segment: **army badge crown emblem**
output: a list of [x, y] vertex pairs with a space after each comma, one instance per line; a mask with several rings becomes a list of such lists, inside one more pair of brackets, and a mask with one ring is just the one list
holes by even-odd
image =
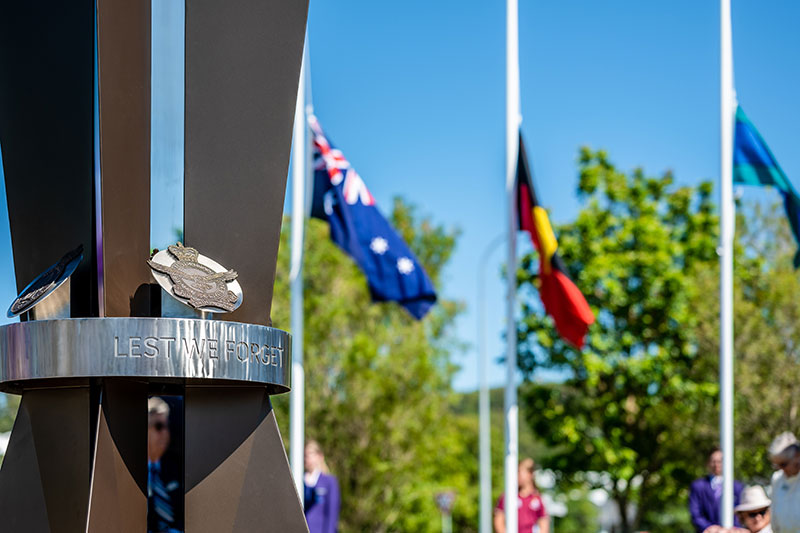
[[166, 251], [157, 252], [148, 262], [155, 278], [164, 289], [177, 299], [198, 310], [205, 311], [213, 311], [220, 310], [226, 312], [234, 311], [241, 303], [242, 297], [241, 289], [236, 279], [238, 274], [233, 270], [226, 269], [210, 259], [199, 254], [196, 249], [179, 244], [170, 245]]

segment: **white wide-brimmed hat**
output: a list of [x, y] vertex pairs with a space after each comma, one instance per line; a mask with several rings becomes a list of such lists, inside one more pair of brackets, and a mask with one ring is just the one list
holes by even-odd
[[740, 504], [734, 508], [734, 512], [743, 512], [766, 508], [771, 505], [771, 501], [767, 496], [763, 487], [759, 485], [755, 485], [747, 487], [742, 491], [740, 499]]
[[782, 454], [790, 445], [798, 444], [798, 440], [793, 433], [787, 431], [787, 432], [782, 433], [775, 438], [770, 445], [768, 451], [768, 455], [771, 457], [775, 457]]

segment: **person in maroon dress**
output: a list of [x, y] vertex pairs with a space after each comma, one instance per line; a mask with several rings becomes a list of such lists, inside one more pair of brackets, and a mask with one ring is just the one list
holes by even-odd
[[[517, 505], [518, 509], [518, 533], [549, 533], [549, 518], [539, 492], [536, 486], [534, 476], [535, 464], [532, 458], [526, 458], [519, 463], [518, 480], [519, 489]], [[494, 527], [496, 533], [506, 533], [504, 493], [500, 497], [494, 513]]]

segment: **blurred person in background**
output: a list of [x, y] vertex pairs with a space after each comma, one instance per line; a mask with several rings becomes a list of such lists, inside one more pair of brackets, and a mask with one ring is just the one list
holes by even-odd
[[734, 528], [734, 532], [765, 533], [772, 533], [773, 530], [770, 524], [770, 509], [771, 501], [767, 496], [764, 488], [758, 485], [745, 488], [742, 492], [741, 497], [741, 503], [733, 509], [744, 529]]
[[330, 473], [320, 446], [315, 440], [309, 440], [306, 444], [304, 452], [304, 465], [305, 469], [304, 482], [304, 509], [310, 533], [336, 533], [338, 529], [338, 523], [340, 507], [340, 493], [337, 479]]
[[772, 529], [777, 533], [800, 533], [800, 474], [800, 444], [792, 432], [785, 432], [775, 437], [768, 450], [768, 456], [776, 471], [773, 476], [771, 485], [772, 509], [772, 517], [771, 521]]
[[[691, 519], [697, 533], [721, 533], [726, 530], [721, 527], [720, 512], [720, 503], [723, 489], [722, 468], [722, 451], [716, 446], [709, 452], [707, 465], [708, 471], [707, 475], [694, 481], [690, 486], [689, 505]], [[738, 505], [743, 487], [742, 483], [734, 480], [734, 506]], [[734, 517], [734, 526], [740, 526], [738, 519]]]
[[170, 410], [169, 405], [162, 399], [158, 397], [153, 397], [148, 400], [148, 512], [147, 517], [148, 533], [179, 533], [183, 531], [183, 521], [177, 499], [183, 496], [180, 490], [180, 472], [176, 465], [161, 461], [170, 444], [169, 416]]
[[[533, 458], [526, 458], [519, 463], [518, 478], [519, 491], [517, 504], [518, 512], [518, 533], [549, 533], [549, 518], [539, 492], [536, 486], [534, 474], [535, 464]], [[494, 512], [494, 527], [496, 533], [506, 533], [504, 493], [500, 497]]]

